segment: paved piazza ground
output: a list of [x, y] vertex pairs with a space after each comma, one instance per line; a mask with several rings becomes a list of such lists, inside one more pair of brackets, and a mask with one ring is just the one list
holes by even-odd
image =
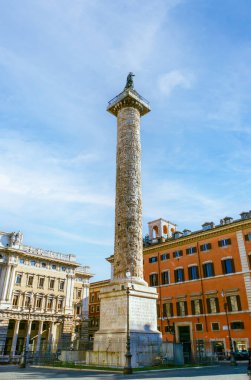
[[187, 379], [206, 380], [249, 380], [247, 374], [247, 363], [242, 363], [236, 367], [232, 367], [227, 364], [217, 366], [198, 368], [181, 369], [161, 371], [141, 372], [126, 376], [122, 374], [105, 372], [72, 370], [37, 368], [32, 367], [24, 369], [20, 369], [15, 366], [0, 366], [0, 380], [27, 380], [48, 379], [52, 380], [57, 379], [64, 379], [71, 380], [76, 379], [103, 380], [101, 379], [109, 380], [130, 379], [134, 380], [139, 379], [162, 379], [166, 378], [174, 380], [183, 380]]

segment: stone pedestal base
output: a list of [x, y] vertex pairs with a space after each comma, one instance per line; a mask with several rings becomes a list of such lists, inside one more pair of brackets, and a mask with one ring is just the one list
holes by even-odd
[[[127, 334], [127, 322], [129, 322], [129, 326], [132, 360], [132, 367], [137, 367], [152, 364], [160, 352], [161, 342], [161, 334], [157, 329], [157, 311], [156, 304], [157, 294], [156, 289], [136, 283], [125, 281], [115, 282], [102, 289], [100, 296], [101, 303], [100, 316], [100, 330], [95, 333], [93, 352], [88, 352], [86, 361], [90, 364], [94, 364], [121, 367], [125, 367], [125, 361]], [[129, 308], [129, 321], [127, 320], [128, 316], [128, 306]], [[126, 291], [129, 287], [129, 293]]]

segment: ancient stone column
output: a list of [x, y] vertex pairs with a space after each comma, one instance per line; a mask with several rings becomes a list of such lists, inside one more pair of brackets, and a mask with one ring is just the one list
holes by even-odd
[[[143, 278], [142, 216], [141, 173], [140, 117], [150, 111], [149, 104], [133, 89], [132, 72], [128, 76], [126, 86], [123, 92], [110, 101], [107, 110], [117, 117], [117, 141], [116, 184], [115, 235], [114, 262], [114, 274], [111, 282], [104, 286], [100, 292], [100, 323], [99, 330], [95, 333], [93, 351], [87, 353], [86, 362], [90, 364], [94, 364], [123, 367], [127, 364], [126, 358], [131, 357], [132, 366], [137, 367], [143, 364], [148, 365], [152, 364], [154, 359], [159, 353], [161, 341], [161, 335], [157, 328], [157, 313], [156, 301], [158, 297], [156, 289], [149, 287]], [[128, 354], [129, 350], [128, 335], [130, 339], [130, 355]], [[125, 275], [130, 271], [130, 276]]]
[[132, 78], [131, 83], [127, 84], [123, 92], [109, 102], [107, 110], [117, 117], [117, 147], [116, 170], [116, 197], [115, 220], [114, 266], [114, 280], [119, 279], [125, 279], [125, 275], [128, 270], [131, 274], [133, 280], [143, 280], [143, 256], [142, 233], [142, 204], [141, 181], [141, 153], [140, 130], [140, 117], [150, 111], [149, 103], [144, 99], [134, 90]]

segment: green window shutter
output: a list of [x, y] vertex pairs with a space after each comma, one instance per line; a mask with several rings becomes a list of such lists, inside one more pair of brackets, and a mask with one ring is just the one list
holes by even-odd
[[237, 299], [238, 311], [241, 311], [242, 310], [241, 305], [240, 297], [238, 294], [236, 297]]
[[195, 307], [194, 300], [192, 300], [191, 303], [192, 314], [195, 315]]
[[219, 301], [217, 297], [215, 298], [216, 308], [216, 312], [219, 313]]

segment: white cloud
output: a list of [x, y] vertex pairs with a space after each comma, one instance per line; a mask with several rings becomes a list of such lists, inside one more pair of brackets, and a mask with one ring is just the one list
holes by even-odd
[[194, 76], [190, 73], [182, 73], [181, 71], [177, 70], [173, 70], [161, 76], [160, 77], [158, 81], [158, 85], [159, 89], [164, 95], [169, 96], [173, 90], [177, 87], [188, 89], [192, 87], [194, 80]]

